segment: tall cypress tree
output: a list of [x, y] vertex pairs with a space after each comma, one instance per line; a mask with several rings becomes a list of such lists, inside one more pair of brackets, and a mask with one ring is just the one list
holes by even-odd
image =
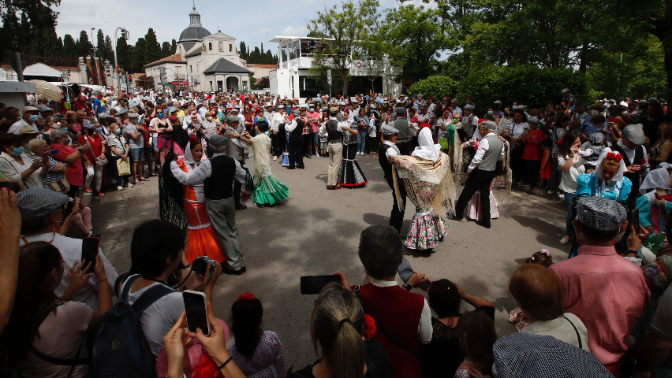
[[144, 57], [145, 64], [153, 62], [161, 58], [161, 47], [157, 40], [156, 35], [153, 29], [149, 28], [147, 33], [144, 38], [146, 43], [145, 46], [145, 59]]
[[63, 45], [62, 54], [67, 57], [74, 58], [76, 57], [77, 53], [77, 48], [76, 43], [72, 36], [70, 34], [66, 34], [63, 39]]
[[97, 45], [96, 56], [102, 58], [103, 58], [107, 55], [105, 43], [105, 37], [103, 31], [100, 29], [98, 29], [97, 36]]
[[87, 35], [86, 31], [82, 30], [80, 33], [80, 37], [78, 41], [77, 42], [77, 50], [78, 56], [82, 56], [83, 57], [88, 55], [92, 55], [92, 45], [88, 38], [88, 33]]
[[175, 54], [177, 49], [177, 44], [175, 39], [172, 39], [171, 48], [171, 54]]
[[132, 68], [133, 72], [144, 72], [144, 65], [151, 62], [145, 61], [146, 41], [144, 38], [139, 38], [135, 44], [132, 62]]

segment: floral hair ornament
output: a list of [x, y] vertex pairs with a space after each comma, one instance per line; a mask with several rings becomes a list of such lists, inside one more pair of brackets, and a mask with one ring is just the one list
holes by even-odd
[[606, 156], [607, 159], [612, 160], [619, 162], [624, 158], [617, 152], [608, 152]]
[[198, 143], [198, 139], [197, 137], [192, 135], [189, 139], [189, 141], [191, 144], [195, 144]]
[[211, 356], [203, 354], [198, 364], [193, 371], [192, 378], [218, 378], [223, 376], [217, 365]]
[[372, 317], [367, 314], [364, 314], [364, 324], [363, 337], [367, 340], [371, 339], [375, 334], [376, 332], [376, 328], [375, 321]]
[[255, 296], [251, 293], [247, 292], [245, 292], [238, 297], [237, 301], [253, 301], [255, 300]]
[[557, 141], [557, 145], [560, 146], [564, 145], [563, 144], [563, 140], [562, 139], [558, 139]]
[[643, 159], [640, 159], [640, 165], [646, 165], [647, 163], [646, 159], [645, 158], [641, 158]]
[[423, 123], [419, 125], [419, 127], [420, 129], [425, 128], [431, 128], [431, 125], [428, 123]]
[[550, 251], [548, 249], [544, 248], [542, 248], [541, 250], [541, 254], [542, 253], [550, 257]]

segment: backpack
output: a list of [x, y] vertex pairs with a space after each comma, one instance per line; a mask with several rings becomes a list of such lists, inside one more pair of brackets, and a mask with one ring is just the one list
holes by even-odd
[[157, 377], [155, 368], [156, 360], [143, 333], [139, 319], [145, 309], [166, 295], [175, 291], [164, 285], [157, 285], [150, 288], [144, 293], [131, 305], [126, 301], [133, 283], [141, 276], [136, 275], [129, 278], [124, 286], [119, 301], [105, 313], [99, 330], [96, 335], [92, 353], [93, 371], [93, 377], [100, 378], [136, 378]]

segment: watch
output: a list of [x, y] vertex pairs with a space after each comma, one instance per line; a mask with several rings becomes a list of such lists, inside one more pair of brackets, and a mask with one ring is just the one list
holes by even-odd
[[407, 290], [408, 291], [412, 291], [410, 290], [414, 287], [410, 284], [406, 283], [401, 286]]

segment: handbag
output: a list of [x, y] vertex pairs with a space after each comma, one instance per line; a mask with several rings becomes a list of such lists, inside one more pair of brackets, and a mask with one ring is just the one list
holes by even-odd
[[449, 148], [448, 138], [439, 138], [438, 140], [438, 144], [439, 144], [441, 149], [444, 150], [450, 149]]
[[118, 173], [119, 176], [127, 176], [131, 174], [130, 165], [129, 161], [120, 158], [116, 161]]
[[62, 193], [66, 193], [69, 192], [70, 186], [66, 179], [65, 178], [57, 181], [53, 183], [49, 184], [49, 188], [54, 191]]
[[[98, 166], [103, 166], [107, 164], [108, 162], [107, 158], [105, 157], [96, 156], [95, 159], [95, 165]], [[93, 156], [93, 150], [90, 144], [89, 140], [87, 136], [84, 136], [86, 143]]]

